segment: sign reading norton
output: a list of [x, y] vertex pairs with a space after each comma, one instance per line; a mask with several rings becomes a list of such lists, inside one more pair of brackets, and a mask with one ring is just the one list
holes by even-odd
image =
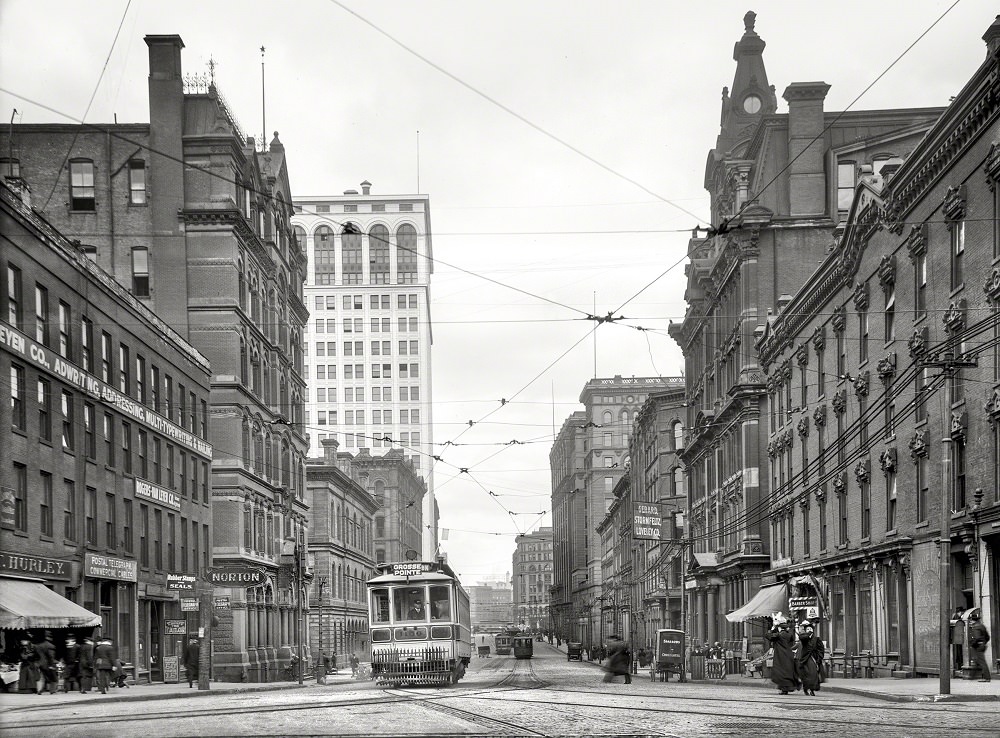
[[267, 581], [266, 572], [262, 569], [251, 567], [226, 567], [209, 569], [208, 574], [209, 581], [214, 585], [240, 587], [259, 586]]

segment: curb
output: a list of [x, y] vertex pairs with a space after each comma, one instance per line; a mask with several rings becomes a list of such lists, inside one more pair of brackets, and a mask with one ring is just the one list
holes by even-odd
[[[894, 703], [929, 702], [1000, 702], [1000, 695], [960, 695], [908, 694], [904, 695], [873, 691], [848, 686], [832, 685], [825, 681], [821, 691], [844, 694], [851, 694]], [[755, 688], [772, 688], [771, 683], [766, 680], [755, 682], [744, 681], [708, 680], [697, 680], [689, 679], [687, 683], [733, 686], [745, 686]]]

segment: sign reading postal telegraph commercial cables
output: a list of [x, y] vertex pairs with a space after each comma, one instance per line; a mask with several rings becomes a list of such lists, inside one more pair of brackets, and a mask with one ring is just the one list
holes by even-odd
[[207, 442], [177, 425], [165, 417], [131, 398], [69, 362], [57, 353], [38, 343], [10, 326], [0, 324], [0, 344], [25, 360], [59, 377], [67, 383], [140, 422], [170, 439], [207, 458], [212, 458], [212, 447]]
[[661, 540], [662, 524], [662, 510], [660, 505], [656, 503], [634, 502], [633, 538], [642, 539]]

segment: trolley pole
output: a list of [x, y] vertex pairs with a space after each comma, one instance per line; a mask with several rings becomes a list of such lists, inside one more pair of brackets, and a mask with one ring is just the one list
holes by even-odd
[[946, 695], [951, 694], [951, 654], [950, 631], [951, 589], [951, 504], [954, 492], [951, 462], [953, 453], [950, 420], [952, 400], [952, 379], [958, 370], [977, 366], [975, 359], [965, 359], [948, 352], [939, 359], [931, 359], [920, 362], [923, 367], [942, 369], [945, 377], [944, 390], [944, 406], [946, 415], [943, 420], [942, 437], [942, 487], [940, 517], [939, 588], [940, 629], [939, 636], [939, 694]]

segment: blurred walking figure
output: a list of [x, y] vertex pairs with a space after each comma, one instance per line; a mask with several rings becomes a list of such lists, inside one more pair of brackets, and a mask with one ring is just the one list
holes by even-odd
[[609, 637], [607, 654], [608, 658], [608, 663], [606, 669], [606, 673], [603, 680], [605, 683], [613, 681], [616, 676], [621, 675], [625, 676], [625, 684], [631, 684], [630, 664], [631, 658], [626, 645], [617, 634]]
[[778, 686], [780, 693], [784, 695], [797, 690], [799, 685], [795, 670], [795, 658], [793, 650], [795, 645], [795, 636], [788, 621], [780, 611], [772, 616], [773, 627], [765, 636], [772, 646], [773, 652], [773, 665], [771, 671], [771, 680]]
[[102, 694], [106, 694], [112, 678], [112, 673], [116, 656], [114, 647], [110, 638], [103, 638], [98, 641], [94, 651], [94, 665], [97, 675], [97, 684], [98, 688]]
[[80, 648], [74, 636], [70, 634], [66, 639], [66, 651], [64, 659], [65, 666], [64, 683], [64, 692], [77, 691], [80, 687], [80, 673], [79, 656]]
[[991, 682], [991, 672], [985, 654], [990, 637], [987, 629], [981, 622], [979, 609], [975, 608], [969, 616], [968, 638], [971, 663], [973, 667], [978, 667], [980, 671], [979, 682]]
[[35, 645], [35, 649], [38, 655], [38, 668], [39, 672], [36, 691], [39, 695], [46, 690], [53, 694], [57, 692], [58, 686], [55, 666], [57, 660], [51, 632], [45, 631], [43, 641]]
[[184, 656], [184, 664], [189, 684], [189, 688], [193, 687], [193, 683], [199, 679], [200, 657], [200, 644], [196, 638], [191, 638], [185, 649]]
[[803, 694], [815, 696], [815, 691], [821, 688], [822, 676], [821, 666], [825, 650], [822, 641], [816, 636], [812, 624], [808, 621], [803, 621], [799, 626], [799, 644], [795, 659], [797, 675], [802, 684]]
[[89, 637], [85, 637], [79, 651], [80, 679], [80, 690], [83, 695], [89, 693], [93, 686], [95, 648], [93, 639]]

